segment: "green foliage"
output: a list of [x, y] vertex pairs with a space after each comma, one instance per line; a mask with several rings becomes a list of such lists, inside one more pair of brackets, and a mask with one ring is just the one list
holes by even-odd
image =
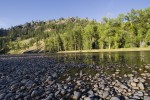
[[[9, 50], [27, 49], [35, 44], [38, 50], [39, 48], [40, 50], [40, 41], [44, 41], [44, 51], [47, 52], [67, 51], [68, 50], [80, 50], [103, 49], [110, 48], [108, 49], [115, 48], [122, 48], [143, 47], [150, 47], [150, 18], [149, 20], [150, 12], [150, 8], [147, 8], [143, 10], [136, 10], [132, 9], [128, 14], [122, 14], [118, 15], [118, 17], [114, 19], [104, 17], [100, 23], [95, 21], [96, 20], [81, 19], [77, 17], [64, 19], [65, 18], [61, 18], [57, 20], [42, 21], [36, 22], [32, 21], [31, 23], [27, 23], [23, 25], [20, 25], [12, 27], [6, 30], [4, 29], [0, 29], [0, 52], [6, 52]], [[18, 41], [27, 40], [25, 39], [30, 39], [29, 43], [25, 43], [23, 44]]]

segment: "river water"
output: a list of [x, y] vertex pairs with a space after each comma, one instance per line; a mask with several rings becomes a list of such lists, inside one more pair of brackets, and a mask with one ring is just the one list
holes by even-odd
[[[97, 66], [101, 68], [103, 68], [103, 73], [109, 74], [109, 75], [114, 73], [119, 70], [119, 75], [121, 76], [125, 74], [133, 74], [135, 71], [137, 75], [141, 75], [143, 73], [149, 73], [150, 71], [150, 67], [149, 68], [145, 66], [150, 66], [150, 55], [150, 51], [136, 51], [132, 52], [128, 51], [129, 52], [108, 52], [90, 53], [73, 53], [67, 54], [69, 53], [63, 54], [59, 54], [53, 55], [51, 56], [56, 58], [58, 63], [64, 63], [81, 64], [85, 64], [89, 66], [89, 65], [93, 66]], [[96, 70], [86, 69], [88, 68], [82, 70], [86, 73], [97, 73], [97, 71]], [[75, 70], [78, 71], [80, 71], [73, 68], [74, 69], [70, 69], [71, 71], [70, 72], [74, 74], [76, 73]]]

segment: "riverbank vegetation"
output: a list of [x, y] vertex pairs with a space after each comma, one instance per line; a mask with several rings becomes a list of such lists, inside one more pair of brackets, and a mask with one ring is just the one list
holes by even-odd
[[106, 49], [131, 48], [146, 48], [150, 47], [150, 18], [149, 20], [150, 12], [150, 7], [145, 9], [137, 10], [132, 9], [129, 13], [125, 14], [121, 14], [116, 18], [110, 18], [104, 17], [101, 22], [97, 22], [96, 20], [89, 20], [88, 18], [82, 19], [77, 17], [67, 18], [61, 18], [57, 20], [39, 21], [33, 21], [29, 23], [25, 23], [24, 25], [20, 25], [12, 27], [8, 29], [0, 29], [0, 52], [2, 53], [6, 53], [14, 51], [22, 51], [22, 52], [38, 50], [40, 52], [51, 52], [68, 51], [85, 50]]

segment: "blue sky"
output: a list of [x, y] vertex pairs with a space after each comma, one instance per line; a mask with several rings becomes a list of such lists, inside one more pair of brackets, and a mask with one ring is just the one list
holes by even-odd
[[32, 20], [36, 21], [43, 20], [57, 19], [61, 17], [67, 18], [68, 17], [75, 17], [77, 16], [81, 18], [85, 18], [87, 17], [90, 19], [95, 19], [98, 21], [100, 21], [102, 17], [108, 17], [112, 18], [117, 16], [117, 15], [121, 13], [125, 13], [129, 12], [132, 8], [135, 9], [143, 9], [149, 7], [150, 7], [150, 0], [0, 0], [0, 28], [9, 28], [9, 27], [21, 24], [32, 21]]

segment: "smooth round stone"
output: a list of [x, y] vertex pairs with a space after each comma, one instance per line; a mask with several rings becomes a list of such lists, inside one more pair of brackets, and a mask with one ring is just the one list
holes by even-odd
[[136, 95], [142, 97], [144, 95], [143, 92], [139, 91], [133, 95]]
[[107, 98], [109, 96], [109, 92], [108, 91], [104, 91], [102, 95], [102, 98]]
[[66, 92], [66, 90], [62, 89], [61, 91], [61, 95], [62, 93], [64, 95]]
[[150, 96], [144, 96], [144, 100], [150, 100]]
[[57, 73], [53, 73], [52, 76], [53, 78], [57, 78], [58, 74], [57, 76]]
[[137, 83], [138, 81], [139, 83], [139, 80], [134, 78], [133, 81]]
[[140, 88], [138, 87], [132, 87], [132, 89], [137, 90]]
[[138, 100], [141, 99], [138, 95], [134, 95], [133, 98]]
[[93, 95], [95, 93], [91, 90], [87, 92], [89, 93], [87, 94]]
[[14, 95], [13, 93], [9, 93], [5, 95], [5, 99], [9, 99], [10, 97]]
[[6, 93], [2, 93], [1, 95], [0, 93], [0, 100], [1, 100], [5, 97]]
[[124, 73], [124, 77], [127, 77], [126, 73], [125, 75]]
[[145, 79], [139, 79], [140, 82], [144, 83], [145, 81]]
[[134, 87], [136, 87], [137, 84], [135, 82], [131, 82], [131, 86]]
[[37, 90], [33, 90], [31, 94], [31, 97], [35, 97], [38, 96], [39, 92]]
[[31, 100], [30, 95], [28, 95], [24, 97], [24, 100], [30, 100], [30, 98]]
[[78, 100], [81, 95], [81, 93], [76, 91], [74, 91], [73, 99], [77, 100], [77, 98]]
[[57, 91], [55, 94], [56, 97], [60, 92], [61, 91]]
[[128, 87], [123, 84], [121, 84], [120, 87], [124, 89], [128, 89]]
[[77, 83], [77, 85], [81, 85], [82, 80], [79, 80], [75, 83]]
[[98, 88], [98, 85], [96, 84], [93, 86], [96, 88]]
[[144, 87], [143, 82], [142, 84], [141, 82], [136, 85], [142, 90], [144, 90]]
[[111, 97], [111, 99], [109, 100], [121, 100], [117, 97]]
[[71, 76], [70, 76], [65, 80], [67, 81], [71, 81]]
[[128, 74], [128, 77], [133, 77], [135, 75], [132, 74]]

